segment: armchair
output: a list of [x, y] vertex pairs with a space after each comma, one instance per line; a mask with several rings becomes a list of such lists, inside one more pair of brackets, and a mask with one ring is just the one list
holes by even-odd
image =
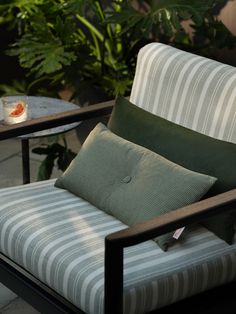
[[[206, 227], [197, 225], [209, 218], [229, 212], [232, 219], [236, 205], [236, 173], [232, 173], [231, 189], [194, 203], [129, 227], [115, 218], [96, 208], [84, 200], [54, 186], [54, 180], [29, 184], [24, 186], [1, 189], [0, 222], [0, 281], [22, 297], [43, 313], [103, 313], [107, 314], [164, 312], [166, 307], [175, 305], [184, 307], [184, 301], [196, 294], [199, 300], [209, 289], [213, 295], [219, 293], [216, 287], [224, 285], [221, 292], [227, 292], [226, 283], [230, 290], [235, 289], [236, 269], [236, 238], [230, 246]], [[158, 43], [153, 43], [140, 50], [130, 101], [147, 112], [211, 138], [230, 143], [230, 153], [235, 154], [236, 134], [236, 68]], [[74, 111], [3, 127], [0, 130], [0, 140], [35, 131], [111, 113], [115, 102], [107, 102]], [[162, 251], [152, 239], [158, 236], [187, 225], [194, 225], [185, 243], [177, 243], [166, 252]], [[232, 302], [232, 313], [236, 312], [236, 303]], [[200, 303], [191, 298], [192, 305]], [[191, 147], [197, 144], [195, 139], [191, 142]], [[113, 123], [114, 133], [118, 132]]]

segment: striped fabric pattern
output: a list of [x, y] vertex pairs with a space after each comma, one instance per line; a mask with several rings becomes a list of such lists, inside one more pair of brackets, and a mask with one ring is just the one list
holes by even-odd
[[[21, 265], [41, 280], [50, 286], [67, 299], [87, 313], [103, 314], [104, 284], [104, 239], [107, 234], [123, 229], [125, 225], [81, 199], [64, 190], [55, 188], [52, 180], [16, 187], [0, 189], [0, 248], [2, 252]], [[236, 244], [229, 246], [202, 227], [193, 229], [185, 243], [179, 243], [164, 253], [153, 241], [148, 241], [138, 245], [125, 249], [124, 289], [125, 287], [124, 314], [144, 313], [220, 284], [236, 279]]]
[[130, 101], [148, 111], [181, 125], [218, 139], [236, 143], [236, 68], [219, 62], [179, 50], [175, 48], [159, 43], [152, 43], [142, 48], [139, 53], [134, 81], [131, 94]]

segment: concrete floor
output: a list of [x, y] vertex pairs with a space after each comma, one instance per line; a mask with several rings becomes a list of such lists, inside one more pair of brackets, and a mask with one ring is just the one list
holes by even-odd
[[[21, 144], [19, 139], [9, 139], [11, 140], [0, 141], [0, 187], [4, 187], [13, 186], [17, 185], [22, 184], [22, 175]], [[11, 291], [1, 284], [0, 285], [0, 314], [35, 314], [39, 313], [27, 303], [21, 299]], [[30, 156], [30, 160], [31, 182], [36, 181], [38, 168], [40, 164], [44, 157], [34, 154], [31, 151]], [[66, 139], [69, 147], [73, 151], [77, 153], [80, 147], [80, 143], [74, 130], [66, 133]], [[38, 146], [43, 143], [47, 143], [48, 139], [46, 138], [30, 140], [30, 150], [34, 147]], [[54, 169], [52, 177], [57, 177], [62, 173], [54, 167]]]
[[[22, 168], [21, 145], [21, 141], [18, 139], [11, 139], [9, 140], [0, 141], [0, 187], [14, 186], [22, 184]], [[42, 160], [46, 157], [45, 156], [36, 154], [30, 152], [30, 164], [31, 182], [36, 181], [38, 169]], [[80, 147], [80, 143], [74, 130], [73, 130], [66, 133], [66, 140], [70, 149], [77, 153]], [[33, 139], [29, 141], [30, 151], [35, 147], [45, 143], [47, 145], [49, 138], [40, 138], [38, 139]], [[61, 170], [60, 172], [55, 166], [52, 177], [56, 177], [61, 174]]]

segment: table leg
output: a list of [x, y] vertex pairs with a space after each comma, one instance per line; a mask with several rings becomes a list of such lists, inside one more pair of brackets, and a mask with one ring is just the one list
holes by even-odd
[[23, 139], [21, 140], [22, 156], [22, 161], [23, 179], [23, 184], [31, 183], [30, 182], [30, 171], [29, 154], [29, 140], [27, 139]]

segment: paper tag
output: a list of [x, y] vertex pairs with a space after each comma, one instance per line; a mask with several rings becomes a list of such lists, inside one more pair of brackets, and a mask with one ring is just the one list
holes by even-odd
[[186, 228], [184, 227], [178, 229], [174, 232], [173, 237], [173, 238], [177, 239], [175, 240], [179, 239], [179, 238], [184, 230]]

